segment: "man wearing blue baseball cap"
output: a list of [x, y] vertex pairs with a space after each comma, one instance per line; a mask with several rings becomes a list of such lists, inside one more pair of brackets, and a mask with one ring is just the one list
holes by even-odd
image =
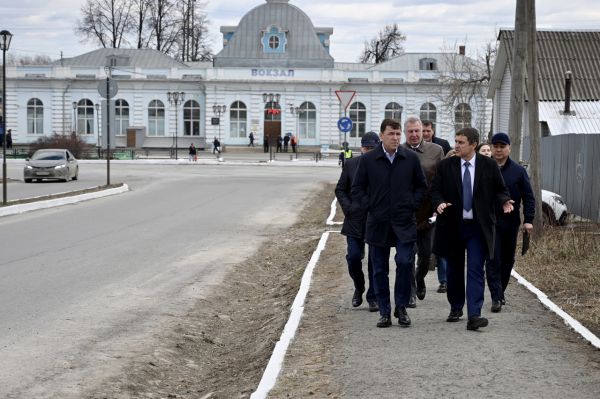
[[[347, 253], [346, 257], [349, 273], [354, 283], [355, 290], [352, 300], [352, 307], [358, 307], [363, 303], [362, 295], [365, 290], [365, 280], [362, 268], [362, 262], [365, 252], [365, 242], [364, 237], [366, 218], [366, 212], [351, 212], [352, 204], [351, 188], [353, 179], [357, 169], [360, 157], [346, 159], [344, 162], [342, 172], [336, 187], [335, 192], [337, 198], [345, 217], [341, 233], [346, 236], [347, 244]], [[369, 254], [368, 261], [368, 275], [369, 287], [367, 291], [366, 298], [369, 307], [369, 311], [374, 312], [378, 311], [377, 300], [374, 291], [371, 258]], [[378, 146], [380, 142], [379, 137], [375, 132], [368, 132], [361, 138], [361, 153], [364, 154]]]
[[496, 313], [500, 311], [505, 302], [505, 297], [504, 293], [508, 285], [515, 258], [518, 231], [521, 224], [520, 211], [520, 204], [523, 203], [523, 212], [524, 218], [523, 229], [525, 233], [530, 233], [533, 228], [533, 221], [535, 213], [535, 199], [527, 172], [521, 165], [511, 160], [509, 156], [511, 149], [509, 136], [505, 133], [495, 133], [492, 138], [492, 156], [499, 165], [503, 178], [513, 200], [514, 211], [510, 213], [503, 213], [498, 204], [496, 211], [497, 220], [495, 241], [494, 258], [489, 261], [487, 265], [486, 275], [488, 286], [492, 299], [491, 311]]

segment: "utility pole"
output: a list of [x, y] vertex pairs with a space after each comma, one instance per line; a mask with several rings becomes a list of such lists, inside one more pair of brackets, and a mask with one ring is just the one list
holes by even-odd
[[537, 238], [541, 237], [543, 232], [542, 224], [541, 185], [541, 133], [539, 123], [539, 105], [538, 82], [537, 52], [536, 43], [536, 17], [535, 0], [529, 0], [527, 3], [527, 25], [528, 29], [527, 36], [527, 59], [526, 63], [527, 69], [528, 117], [530, 144], [531, 149], [529, 162], [530, 176], [535, 197], [537, 198], [536, 204], [533, 235]]
[[508, 132], [511, 142], [511, 158], [517, 162], [521, 160], [521, 144], [524, 94], [524, 77], [526, 57], [527, 37], [527, 4], [534, 0], [517, 0], [516, 5], [516, 12], [513, 45], [511, 92], [509, 116], [509, 127]]

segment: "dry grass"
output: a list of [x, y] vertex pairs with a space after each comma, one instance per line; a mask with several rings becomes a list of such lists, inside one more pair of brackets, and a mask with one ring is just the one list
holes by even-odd
[[534, 243], [525, 257], [520, 257], [517, 261], [517, 271], [536, 286], [548, 295], [550, 299], [585, 326], [596, 335], [600, 337], [600, 224], [581, 223], [576, 225], [563, 228], [548, 228], [541, 239]]

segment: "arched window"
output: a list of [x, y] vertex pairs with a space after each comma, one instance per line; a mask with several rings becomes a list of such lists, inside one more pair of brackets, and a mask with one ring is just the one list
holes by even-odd
[[94, 133], [94, 105], [92, 101], [88, 99], [82, 99], [78, 102], [77, 109], [77, 134], [83, 135], [92, 134]]
[[433, 104], [428, 102], [428, 103], [423, 104], [420, 109], [420, 119], [423, 121], [427, 120], [428, 121], [432, 122], [434, 129], [436, 124], [437, 112], [436, 108]]
[[42, 101], [36, 98], [33, 98], [28, 101], [27, 106], [27, 134], [43, 134], [43, 105]]
[[265, 113], [264, 117], [265, 121], [281, 121], [281, 108], [278, 102], [267, 102], [265, 105]]
[[317, 113], [316, 108], [314, 104], [310, 102], [305, 102], [300, 105], [298, 113], [298, 130], [299, 138], [303, 138], [312, 139], [316, 138], [316, 129]]
[[165, 110], [163, 102], [159, 100], [153, 100], [149, 103], [148, 110], [148, 136], [165, 136]]
[[119, 135], [125, 135], [129, 126], [129, 107], [128, 102], [122, 99], [115, 100], [115, 112], [116, 134]]
[[247, 107], [242, 101], [236, 101], [231, 104], [230, 109], [230, 137], [235, 138], [245, 138], [247, 134]]
[[397, 122], [401, 122], [401, 115], [403, 111], [403, 107], [398, 104], [399, 103], [393, 102], [391, 102], [386, 105], [384, 114], [384, 118], [387, 119], [393, 119], [399, 121]]
[[353, 138], [361, 137], [365, 134], [366, 130], [366, 108], [363, 104], [359, 102], [355, 102], [350, 106], [349, 111], [349, 116], [353, 123], [352, 129], [350, 133], [350, 137]]
[[184, 136], [200, 136], [200, 106], [198, 102], [194, 100], [189, 100], [184, 103], [183, 112]]
[[455, 126], [456, 130], [466, 127], [471, 127], [471, 109], [469, 105], [465, 103], [461, 103], [456, 106], [455, 111]]

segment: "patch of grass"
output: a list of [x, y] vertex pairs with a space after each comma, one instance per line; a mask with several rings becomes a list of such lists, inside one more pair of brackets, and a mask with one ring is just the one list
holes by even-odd
[[591, 223], [582, 223], [564, 228], [549, 228], [544, 232], [544, 236], [534, 243], [525, 257], [520, 257], [517, 261], [517, 271], [533, 284], [548, 295], [550, 299], [585, 326], [596, 335], [600, 337], [600, 225]]

